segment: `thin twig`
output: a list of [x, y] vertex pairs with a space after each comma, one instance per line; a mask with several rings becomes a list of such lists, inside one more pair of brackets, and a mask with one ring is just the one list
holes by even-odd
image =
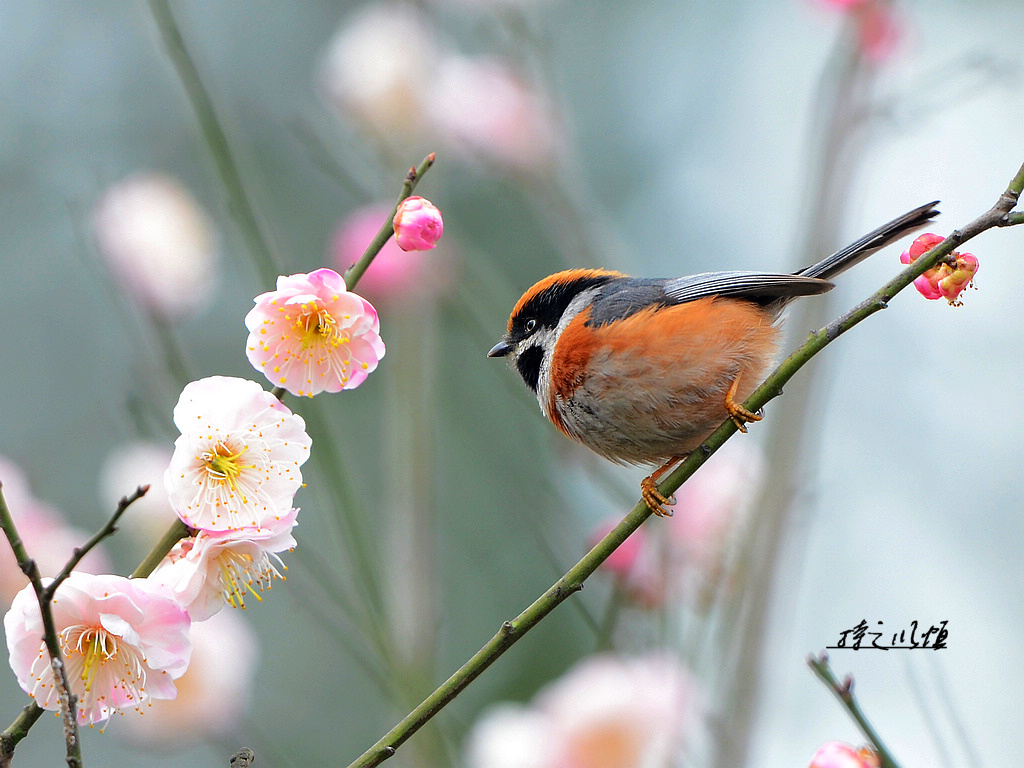
[[429, 153], [418, 167], [411, 167], [408, 172], [400, 194], [388, 217], [362, 255], [344, 274], [344, 279], [347, 287], [351, 290], [362, 276], [372, 261], [394, 233], [393, 226], [393, 219], [401, 202], [410, 196], [421, 178], [433, 164], [436, 157], [435, 153]]
[[247, 190], [225, 130], [197, 67], [185, 43], [183, 36], [167, 0], [149, 0], [150, 10], [169, 58], [177, 73], [198, 122], [205, 141], [228, 197], [228, 207], [237, 222], [251, 254], [255, 257], [262, 281], [269, 282], [280, 272], [279, 260], [271, 243], [270, 238], [257, 212], [254, 200]]
[[118, 521], [130, 505], [142, 497], [148, 492], [150, 485], [137, 486], [135, 493], [121, 498], [114, 513], [99, 531], [83, 545], [74, 549], [71, 557], [62, 569], [47, 586], [45, 590], [45, 595], [48, 600], [52, 599], [57, 589], [84, 557], [104, 539], [116, 533]]
[[846, 676], [841, 682], [835, 675], [830, 667], [827, 654], [822, 653], [818, 656], [810, 655], [807, 660], [808, 664], [820, 680], [826, 684], [843, 705], [879, 757], [880, 761], [880, 768], [899, 768], [899, 764], [895, 760], [871, 724], [866, 718], [853, 693], [854, 682], [852, 676]]
[[[43, 627], [43, 640], [50, 657], [55, 686], [60, 703], [63, 720], [66, 749], [66, 758], [69, 768], [82, 768], [81, 748], [76, 717], [77, 700], [71, 690], [54, 622], [51, 604], [52, 596], [47, 594], [36, 562], [28, 554], [5, 501], [0, 482], [0, 524], [11, 546], [19, 566], [28, 578], [35, 593], [40, 610]], [[17, 743], [15, 736], [24, 737], [38, 716], [27, 709], [4, 733], [4, 748], [12, 751]], [[34, 702], [30, 707], [39, 708]]]
[[[57, 590], [83, 558], [103, 540], [113, 534], [121, 517], [130, 505], [143, 496], [149, 489], [148, 485], [138, 487], [134, 493], [121, 499], [109, 520], [84, 545], [75, 548], [72, 555], [58, 574], [45, 587], [35, 560], [28, 555], [2, 493], [2, 483], [0, 483], [0, 524], [11, 546], [19, 566], [29, 579], [36, 594], [44, 627], [43, 639], [51, 658], [51, 665], [63, 716], [68, 765], [72, 768], [80, 768], [82, 761], [76, 714], [77, 701], [71, 690], [53, 617], [51, 604]], [[0, 768], [8, 764], [18, 742], [25, 737], [44, 710], [34, 701], [23, 709], [22, 713], [0, 736]]]

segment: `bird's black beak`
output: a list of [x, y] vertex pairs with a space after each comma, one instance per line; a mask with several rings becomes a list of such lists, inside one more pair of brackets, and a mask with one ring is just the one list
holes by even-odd
[[493, 346], [487, 354], [488, 357], [501, 357], [505, 356], [511, 352], [512, 348], [504, 339]]

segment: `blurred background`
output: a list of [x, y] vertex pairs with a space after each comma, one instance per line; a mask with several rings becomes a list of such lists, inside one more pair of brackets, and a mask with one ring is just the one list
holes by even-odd
[[[566, 266], [601, 266], [653, 277], [732, 268], [793, 271], [915, 205], [941, 198], [940, 235], [988, 210], [1024, 160], [1023, 7], [1017, 0], [622, 2], [603, 0], [425, 0], [421, 2], [10, 2], [0, 2], [0, 446], [5, 494], [34, 554], [59, 564], [139, 482], [158, 484], [92, 565], [128, 574], [168, 524], [157, 488], [175, 436], [170, 413], [185, 382], [218, 373], [261, 380], [244, 358], [244, 314], [279, 275], [351, 264], [386, 217], [408, 168], [433, 151], [438, 160], [416, 190], [443, 210], [446, 234], [434, 252], [384, 252], [356, 289], [378, 308], [387, 357], [359, 390], [286, 403], [303, 415], [315, 440], [286, 580], [244, 610], [221, 614], [182, 694], [183, 708], [162, 702], [84, 734], [85, 760], [113, 764], [222, 766], [240, 745], [254, 748], [260, 766], [347, 765], [576, 561], [601, 529], [633, 507], [642, 470], [615, 468], [557, 434], [513, 371], [486, 357], [518, 296], [537, 279]], [[836, 673], [852, 673], [869, 718], [904, 765], [996, 765], [1015, 747], [1020, 698], [1024, 524], [1019, 494], [1022, 305], [1007, 288], [1024, 245], [1024, 230], [991, 231], [967, 245], [982, 267], [961, 308], [907, 290], [805, 367], [747, 437], [734, 438], [681, 495], [673, 520], [649, 519], [625, 554], [513, 648], [388, 763], [398, 766], [559, 766], [524, 746], [547, 739], [569, 696], [602, 663], [658, 659], [674, 687], [659, 700], [617, 667], [634, 720], [607, 710], [622, 739], [665, 727], [674, 737], [658, 758], [606, 749], [571, 765], [802, 766], [825, 740], [861, 741], [853, 725], [804, 662], [862, 620], [887, 632], [948, 622], [944, 651], [832, 651]], [[788, 317], [789, 347], [895, 275], [902, 244], [877, 255]], [[58, 720], [44, 717], [17, 750], [16, 765], [54, 765], [63, 755]], [[10, 674], [0, 675], [0, 719], [5, 727], [28, 701]], [[559, 737], [606, 744], [607, 727], [573, 722]]]

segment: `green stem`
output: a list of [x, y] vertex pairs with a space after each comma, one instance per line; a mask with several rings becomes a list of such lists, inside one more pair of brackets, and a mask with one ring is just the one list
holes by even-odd
[[348, 768], [369, 768], [377, 765], [393, 755], [397, 748], [463, 690], [500, 656], [571, 595], [580, 590], [584, 582], [597, 568], [652, 512], [640, 501], [624, 519], [572, 568], [539, 598], [513, 620], [505, 622], [491, 640], [397, 725], [354, 762]]
[[11, 725], [0, 734], [0, 768], [9, 768], [15, 748], [19, 742], [27, 736], [30, 729], [45, 711], [34, 702], [24, 707], [20, 715], [13, 721]]
[[278, 260], [256, 212], [255, 204], [248, 194], [229, 142], [213, 103], [187, 47], [167, 0], [149, 0], [150, 10], [168, 55], [184, 88], [228, 197], [230, 210], [236, 220], [252, 254], [255, 258], [262, 282], [269, 285], [280, 272]]
[[819, 657], [809, 656], [807, 662], [818, 678], [827, 685], [847, 710], [854, 721], [879, 757], [880, 761], [880, 768], [899, 768], [899, 764], [895, 760], [873, 727], [867, 719], [853, 694], [853, 678], [848, 676], [844, 681], [839, 681], [830, 667], [827, 654], [822, 653]]
[[150, 575], [179, 540], [189, 535], [189, 527], [179, 519], [174, 522], [136, 569], [131, 573], [131, 578], [144, 578]]

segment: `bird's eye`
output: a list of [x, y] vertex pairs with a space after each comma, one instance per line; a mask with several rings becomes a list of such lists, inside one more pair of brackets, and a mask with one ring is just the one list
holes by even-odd
[[537, 320], [535, 318], [531, 318], [526, 321], [525, 326], [525, 331], [528, 333], [532, 333], [536, 328], [537, 324]]

